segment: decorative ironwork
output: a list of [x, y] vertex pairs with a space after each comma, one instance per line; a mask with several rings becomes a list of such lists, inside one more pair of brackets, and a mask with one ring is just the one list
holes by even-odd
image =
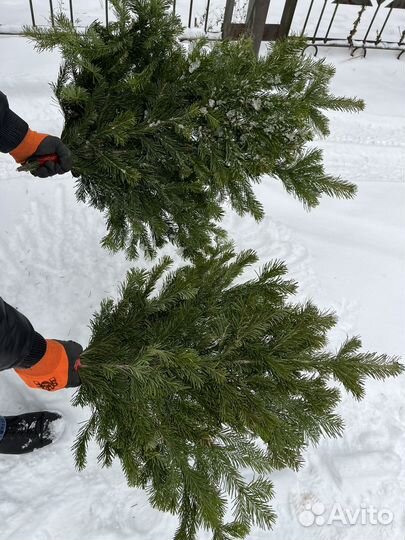
[[[325, 45], [336, 47], [341, 46], [350, 46], [352, 56], [360, 49], [365, 57], [367, 50], [373, 48], [381, 48], [399, 50], [398, 59], [405, 53], [404, 41], [401, 36], [398, 42], [392, 40], [392, 30], [398, 31], [397, 27], [390, 26], [391, 34], [387, 32], [392, 20], [392, 13], [397, 9], [405, 10], [405, 0], [394, 0], [390, 2], [386, 0], [326, 0], [314, 10], [314, 0], [307, 0], [307, 12], [302, 16], [303, 20], [301, 35], [308, 35], [308, 29], [311, 25], [314, 30], [308, 38], [311, 42], [308, 47], [314, 47], [314, 54], [318, 54], [318, 46]], [[333, 32], [338, 10], [345, 11], [345, 19], [348, 23], [348, 36], [339, 35], [338, 31]], [[325, 22], [328, 28], [324, 34], [320, 33], [321, 28], [325, 28]], [[329, 21], [325, 21], [325, 17], [330, 17]], [[360, 9], [352, 11], [351, 7]], [[330, 16], [330, 8], [334, 8]], [[367, 24], [363, 28], [363, 23]], [[404, 32], [402, 27], [400, 31]]]

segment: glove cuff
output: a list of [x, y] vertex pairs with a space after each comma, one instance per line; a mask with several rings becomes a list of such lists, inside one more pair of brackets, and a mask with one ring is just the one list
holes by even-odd
[[69, 368], [69, 360], [65, 349], [63, 345], [57, 341], [53, 340], [46, 340], [46, 351], [44, 356], [35, 365], [28, 369], [15, 369], [18, 376], [24, 381], [27, 386], [37, 389], [37, 388], [49, 391], [55, 391], [66, 387], [68, 382]]
[[17, 163], [22, 163], [26, 162], [28, 158], [34, 155], [42, 141], [49, 135], [43, 134], [28, 129], [27, 133], [22, 141], [15, 149], [10, 152], [10, 155], [14, 158]]
[[38, 333], [34, 331], [31, 342], [31, 347], [27, 356], [18, 364], [18, 368], [23, 369], [28, 369], [40, 361], [44, 356], [46, 352], [47, 346], [46, 340]]

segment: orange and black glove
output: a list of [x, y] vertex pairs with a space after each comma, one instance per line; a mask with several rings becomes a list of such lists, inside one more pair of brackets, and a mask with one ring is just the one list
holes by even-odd
[[28, 369], [15, 369], [16, 372], [26, 385], [35, 389], [40, 389], [48, 391], [54, 391], [66, 388], [79, 386], [81, 383], [78, 371], [80, 366], [80, 356], [84, 349], [77, 343], [72, 341], [46, 340], [47, 347], [44, 356], [38, 362]]
[[44, 178], [58, 174], [63, 174], [69, 171], [72, 166], [72, 159], [70, 151], [59, 138], [51, 135], [43, 134], [28, 129], [27, 133], [21, 143], [15, 149], [10, 152], [11, 156], [19, 163], [24, 165], [29, 172], [37, 177]]

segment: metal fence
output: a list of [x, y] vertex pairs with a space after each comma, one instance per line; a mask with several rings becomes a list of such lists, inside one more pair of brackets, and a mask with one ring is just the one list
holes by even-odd
[[[360, 53], [365, 56], [368, 49], [373, 48], [391, 49], [397, 52], [397, 57], [401, 58], [405, 51], [405, 0], [298, 0], [236, 0], [173, 0], [173, 12], [180, 16], [186, 29], [183, 39], [191, 40], [206, 34], [210, 39], [237, 39], [240, 35], [248, 33], [253, 36], [257, 51], [262, 41], [270, 41], [292, 34], [306, 35], [309, 47], [313, 47], [316, 55], [320, 46], [349, 47], [352, 55]], [[113, 16], [109, 0], [88, 0], [84, 3], [79, 0], [0, 0], [0, 34], [21, 34], [23, 24], [40, 25], [54, 25], [56, 12], [61, 8], [70, 17], [71, 21], [79, 26], [89, 24], [92, 18], [102, 19], [108, 24]], [[10, 12], [20, 20], [10, 19]]]
[[[55, 21], [54, 15], [55, 11], [54, 4], [54, 0], [49, 0], [49, 19], [52, 26], [54, 25]], [[32, 25], [36, 27], [36, 23], [35, 10], [33, 0], [28, 0], [30, 9], [31, 21]], [[75, 21], [74, 11], [73, 4], [73, 0], [68, 0], [69, 8], [69, 14], [71, 22], [74, 23]], [[105, 0], [105, 18], [107, 25], [109, 21], [109, 4], [108, 0]]]
[[[301, 35], [307, 35], [317, 54], [319, 45], [338, 46], [349, 46], [353, 56], [359, 49], [365, 57], [367, 49], [382, 48], [398, 51], [397, 57], [401, 58], [405, 50], [405, 0], [378, 0], [373, 2], [369, 0], [324, 0], [320, 10], [314, 10], [314, 0], [311, 0], [304, 18], [301, 18], [302, 26], [300, 31]], [[341, 23], [336, 25], [339, 18], [345, 20], [346, 35], [339, 35], [339, 31], [334, 31], [337, 25], [341, 34], [343, 27]]]
[[246, 32], [252, 33], [258, 49], [261, 40], [272, 40], [292, 34], [306, 35], [309, 47], [313, 47], [316, 55], [320, 46], [349, 47], [353, 56], [359, 50], [365, 57], [368, 49], [377, 48], [397, 51], [397, 57], [401, 58], [405, 51], [405, 0], [299, 0], [285, 0], [278, 22], [268, 22], [272, 11], [272, 3], [268, 0], [250, 0], [245, 24], [232, 23], [232, 14], [235, 0], [227, 0], [227, 7], [224, 22], [224, 37], [233, 39]]

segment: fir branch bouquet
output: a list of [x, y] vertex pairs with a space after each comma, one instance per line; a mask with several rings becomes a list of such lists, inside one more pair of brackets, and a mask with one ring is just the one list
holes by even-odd
[[[101, 449], [99, 460], [103, 466], [110, 466], [114, 458], [119, 458], [129, 484], [147, 490], [150, 502], [156, 508], [178, 515], [180, 519], [175, 540], [194, 540], [200, 527], [212, 530], [214, 540], [245, 538], [252, 526], [271, 527], [275, 517], [269, 503], [273, 495], [269, 472], [286, 467], [297, 468], [301, 463], [303, 450], [322, 436], [337, 437], [342, 431], [343, 421], [335, 412], [343, 388], [359, 400], [363, 395], [366, 378], [382, 379], [401, 373], [401, 365], [384, 355], [360, 351], [359, 338], [348, 339], [335, 354], [327, 350], [327, 334], [337, 321], [331, 313], [322, 313], [313, 303], [295, 304], [289, 300], [296, 290], [296, 284], [285, 277], [286, 267], [279, 261], [266, 264], [254, 279], [243, 281], [242, 273], [258, 260], [253, 250], [235, 254], [232, 246], [224, 244], [205, 254], [196, 254], [192, 263], [170, 272], [171, 260], [165, 257], [150, 270], [134, 269], [129, 272], [118, 300], [106, 299], [92, 321], [92, 336], [88, 349], [82, 354], [81, 385], [73, 404], [92, 408], [91, 418], [81, 429], [75, 445], [76, 461], [80, 469], [85, 466], [88, 442], [94, 437]], [[234, 517], [227, 521], [230, 511]]]
[[211, 242], [213, 236], [226, 235], [220, 227], [225, 203], [241, 214], [251, 214], [257, 221], [263, 217], [263, 209], [252, 188], [267, 175], [281, 181], [288, 192], [299, 198], [308, 207], [315, 207], [322, 195], [351, 198], [356, 186], [324, 172], [321, 150], [308, 145], [315, 137], [328, 135], [327, 110], [357, 111], [363, 108], [363, 101], [333, 96], [328, 88], [335, 69], [323, 61], [302, 55], [305, 39], [292, 38], [273, 44], [265, 57], [255, 58], [250, 39], [209, 45], [203, 40], [193, 45], [190, 52], [179, 40], [182, 30], [179, 19], [171, 14], [168, 0], [111, 0], [117, 19], [106, 27], [96, 21], [84, 31], [77, 30], [64, 14], [56, 15], [54, 28], [27, 28], [26, 32], [40, 50], [60, 49], [63, 61], [54, 90], [65, 119], [62, 139], [73, 152], [74, 162], [73, 173], [77, 178], [77, 197], [105, 213], [107, 229], [103, 244], [111, 250], [125, 249], [129, 257], [135, 258], [141, 249], [152, 257], [157, 249], [170, 242], [184, 249], [186, 255]]

